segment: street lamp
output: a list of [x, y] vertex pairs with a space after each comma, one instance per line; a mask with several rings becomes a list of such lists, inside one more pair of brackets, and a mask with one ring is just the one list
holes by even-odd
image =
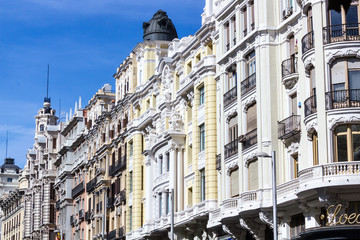
[[277, 199], [276, 180], [276, 155], [275, 151], [272, 151], [272, 155], [271, 156], [264, 152], [259, 152], [255, 155], [258, 157], [261, 158], [271, 158], [272, 160], [272, 186], [273, 204], [273, 232], [274, 240], [278, 240], [277, 221]]
[[168, 190], [163, 190], [159, 192], [163, 193], [167, 193], [170, 194], [171, 206], [171, 228], [170, 232], [171, 236], [170, 240], [174, 240], [174, 189], [172, 188]]

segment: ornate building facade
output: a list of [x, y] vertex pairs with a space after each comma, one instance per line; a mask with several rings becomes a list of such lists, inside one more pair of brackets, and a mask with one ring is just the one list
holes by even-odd
[[35, 132], [35, 142], [32, 148], [28, 150], [27, 157], [27, 163], [24, 170], [25, 176], [28, 182], [28, 186], [25, 192], [25, 206], [24, 229], [23, 239], [54, 239], [55, 221], [55, 198], [54, 183], [56, 175], [56, 169], [54, 164], [57, 158], [57, 149], [59, 128], [55, 114], [55, 110], [51, 108], [50, 98], [45, 98], [43, 106], [35, 117], [36, 121]]

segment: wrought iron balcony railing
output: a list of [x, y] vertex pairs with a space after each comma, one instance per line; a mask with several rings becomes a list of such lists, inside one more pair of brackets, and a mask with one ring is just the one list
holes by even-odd
[[248, 93], [249, 92], [256, 87], [256, 73], [253, 73], [253, 74], [249, 76], [244, 80], [241, 83], [241, 93], [243, 97], [246, 93]]
[[310, 97], [304, 101], [304, 105], [305, 117], [309, 116], [309, 115], [317, 112], [316, 95], [314, 95]]
[[108, 232], [107, 236], [107, 240], [115, 240], [116, 238], [116, 230], [117, 229], [113, 230], [109, 232]]
[[360, 107], [360, 89], [351, 89], [349, 90], [342, 90], [327, 92], [325, 95], [326, 106], [326, 110], [335, 109], [347, 108], [356, 107]]
[[224, 94], [224, 107], [228, 106], [230, 103], [234, 102], [237, 98], [237, 86], [234, 87]]
[[229, 143], [224, 146], [224, 152], [225, 158], [228, 158], [238, 153], [238, 139], [237, 139], [233, 140], [233, 141]]
[[114, 164], [109, 167], [109, 175], [111, 176], [115, 175], [118, 171], [124, 170], [126, 167], [126, 155], [124, 156], [119, 160], [114, 163]]
[[70, 224], [71, 226], [75, 226], [75, 217], [76, 216], [72, 215], [70, 217]]
[[283, 78], [287, 76], [298, 72], [297, 65], [297, 57], [292, 57], [292, 58], [284, 60], [282, 63], [282, 76]]
[[314, 48], [314, 32], [312, 31], [310, 32], [308, 32], [302, 39], [302, 52], [303, 54], [309, 50], [313, 48]]
[[74, 198], [84, 190], [84, 183], [83, 181], [81, 182], [76, 186], [72, 189], [72, 198]]
[[241, 138], [240, 139], [241, 142], [243, 142], [243, 150], [244, 150], [256, 144], [257, 144], [257, 129], [255, 129], [251, 131], [246, 134]]
[[125, 231], [124, 227], [120, 227], [119, 230], [119, 235], [118, 235], [120, 239], [126, 238], [125, 237]]
[[89, 192], [90, 192], [95, 189], [95, 187], [97, 183], [97, 177], [94, 178], [89, 182], [86, 184], [86, 191]]
[[359, 23], [346, 23], [348, 24], [333, 25], [326, 27], [323, 28], [323, 34], [324, 44], [335, 43], [333, 42], [352, 41], [359, 41], [360, 39], [359, 27], [360, 25]]
[[278, 138], [281, 139], [286, 139], [299, 133], [301, 132], [300, 118], [301, 119], [300, 115], [293, 115], [279, 122], [278, 123]]
[[56, 203], [55, 207], [56, 205], [56, 209], [59, 209], [60, 207], [60, 200], [57, 200]]

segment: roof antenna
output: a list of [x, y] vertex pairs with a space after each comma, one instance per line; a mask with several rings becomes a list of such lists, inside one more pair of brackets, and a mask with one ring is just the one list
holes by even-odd
[[8, 158], [8, 131], [7, 129], [6, 143], [6, 158]]
[[48, 94], [49, 84], [49, 63], [48, 65], [47, 78], [47, 93], [46, 97], [48, 98]]

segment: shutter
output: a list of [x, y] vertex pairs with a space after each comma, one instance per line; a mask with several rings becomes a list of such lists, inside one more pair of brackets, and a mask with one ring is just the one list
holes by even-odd
[[249, 191], [258, 189], [258, 162], [257, 160], [255, 161], [250, 163], [248, 169], [248, 189]]
[[256, 111], [256, 104], [252, 105], [254, 106], [249, 107], [248, 111], [247, 112], [247, 132], [249, 132], [257, 128], [257, 124]]
[[331, 68], [331, 76], [332, 84], [344, 83], [346, 78], [345, 70], [345, 61], [343, 60], [339, 60], [334, 63]]
[[297, 94], [292, 94], [294, 95], [290, 96], [291, 104], [291, 114], [296, 115], [297, 115]]
[[294, 36], [292, 35], [289, 40], [290, 40], [290, 56], [293, 56], [295, 53], [295, 41], [294, 43], [295, 39], [294, 41]]
[[239, 195], [239, 169], [235, 169], [237, 170], [231, 172], [230, 178], [231, 182], [231, 197], [235, 197]]

